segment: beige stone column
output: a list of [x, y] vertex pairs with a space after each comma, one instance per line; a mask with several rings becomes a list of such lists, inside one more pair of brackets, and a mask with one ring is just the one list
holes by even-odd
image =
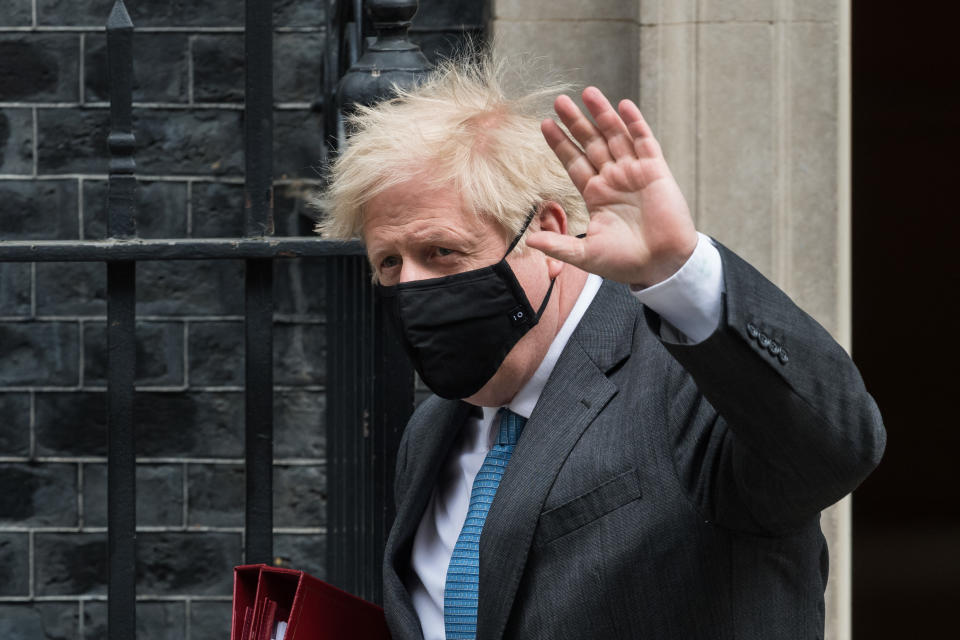
[[[849, 34], [850, 0], [592, 0], [492, 0], [492, 30], [501, 51], [542, 55], [577, 82], [596, 84], [612, 98], [634, 97], [652, 127], [689, 202], [698, 227], [738, 252], [776, 283], [832, 333], [843, 346], [850, 349]], [[832, 554], [827, 596], [827, 639], [845, 640], [850, 637], [850, 518], [849, 499], [824, 512], [822, 523]]]

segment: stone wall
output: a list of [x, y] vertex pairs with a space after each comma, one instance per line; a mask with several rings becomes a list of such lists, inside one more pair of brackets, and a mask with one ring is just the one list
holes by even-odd
[[[101, 264], [0, 264], [0, 636], [7, 638], [101, 638], [106, 632], [105, 266]], [[243, 560], [243, 264], [235, 261], [143, 262], [137, 267], [137, 325], [138, 638], [224, 638], [229, 626], [232, 567]], [[0, 5], [0, 239], [95, 239], [105, 237], [108, 103], [104, 23], [114, 0], [4, 0]], [[135, 122], [139, 191], [138, 231], [141, 238], [241, 236], [243, 232], [243, 3], [238, 0], [145, 0], [127, 5], [135, 25]], [[282, 564], [325, 575], [325, 337], [322, 263], [283, 260], [275, 266], [275, 554]], [[313, 222], [302, 195], [316, 184], [324, 152], [320, 113], [316, 111], [324, 37], [324, 1], [275, 0], [275, 186], [278, 235], [310, 235]], [[413, 35], [432, 59], [449, 50], [467, 33], [481, 33], [483, 2], [422, 0]]]

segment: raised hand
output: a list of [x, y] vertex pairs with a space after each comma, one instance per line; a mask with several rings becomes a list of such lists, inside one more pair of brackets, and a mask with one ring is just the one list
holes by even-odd
[[581, 95], [595, 122], [595, 126], [568, 96], [559, 96], [554, 103], [555, 112], [579, 144], [575, 144], [552, 119], [544, 120], [540, 128], [546, 140], [563, 164], [573, 182], [583, 196], [590, 216], [586, 237], [582, 239], [549, 231], [535, 232], [528, 237], [527, 244], [553, 257], [606, 278], [638, 286], [650, 286], [668, 278], [683, 265], [697, 245], [697, 234], [685, 200], [666, 163], [659, 145], [636, 105], [630, 100], [621, 101], [617, 112], [599, 89], [589, 86]]

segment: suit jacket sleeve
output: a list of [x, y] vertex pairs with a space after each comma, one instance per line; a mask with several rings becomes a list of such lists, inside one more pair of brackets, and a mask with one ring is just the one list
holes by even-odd
[[[674, 406], [670, 415], [675, 428], [674, 460], [679, 478], [705, 517], [727, 527], [778, 534], [795, 529], [854, 489], [878, 463], [885, 446], [885, 433], [877, 406], [867, 392], [853, 361], [819, 324], [797, 307], [785, 294], [734, 253], [717, 243], [723, 263], [725, 281], [724, 308], [718, 328], [703, 342], [684, 345], [663, 341], [664, 346], [692, 377], [706, 402]], [[659, 316], [645, 308], [646, 321], [659, 337]]]

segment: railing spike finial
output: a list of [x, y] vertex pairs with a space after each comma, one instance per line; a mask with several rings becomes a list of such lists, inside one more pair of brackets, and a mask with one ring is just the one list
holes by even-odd
[[106, 25], [108, 30], [127, 29], [132, 30], [134, 26], [123, 1], [124, 0], [116, 0], [113, 6]]
[[108, 61], [109, 65], [111, 129], [107, 140], [110, 153], [108, 199], [108, 236], [121, 238], [132, 237], [136, 234], [136, 211], [135, 142], [132, 119], [133, 51], [133, 23], [122, 0], [116, 0], [107, 22]]

